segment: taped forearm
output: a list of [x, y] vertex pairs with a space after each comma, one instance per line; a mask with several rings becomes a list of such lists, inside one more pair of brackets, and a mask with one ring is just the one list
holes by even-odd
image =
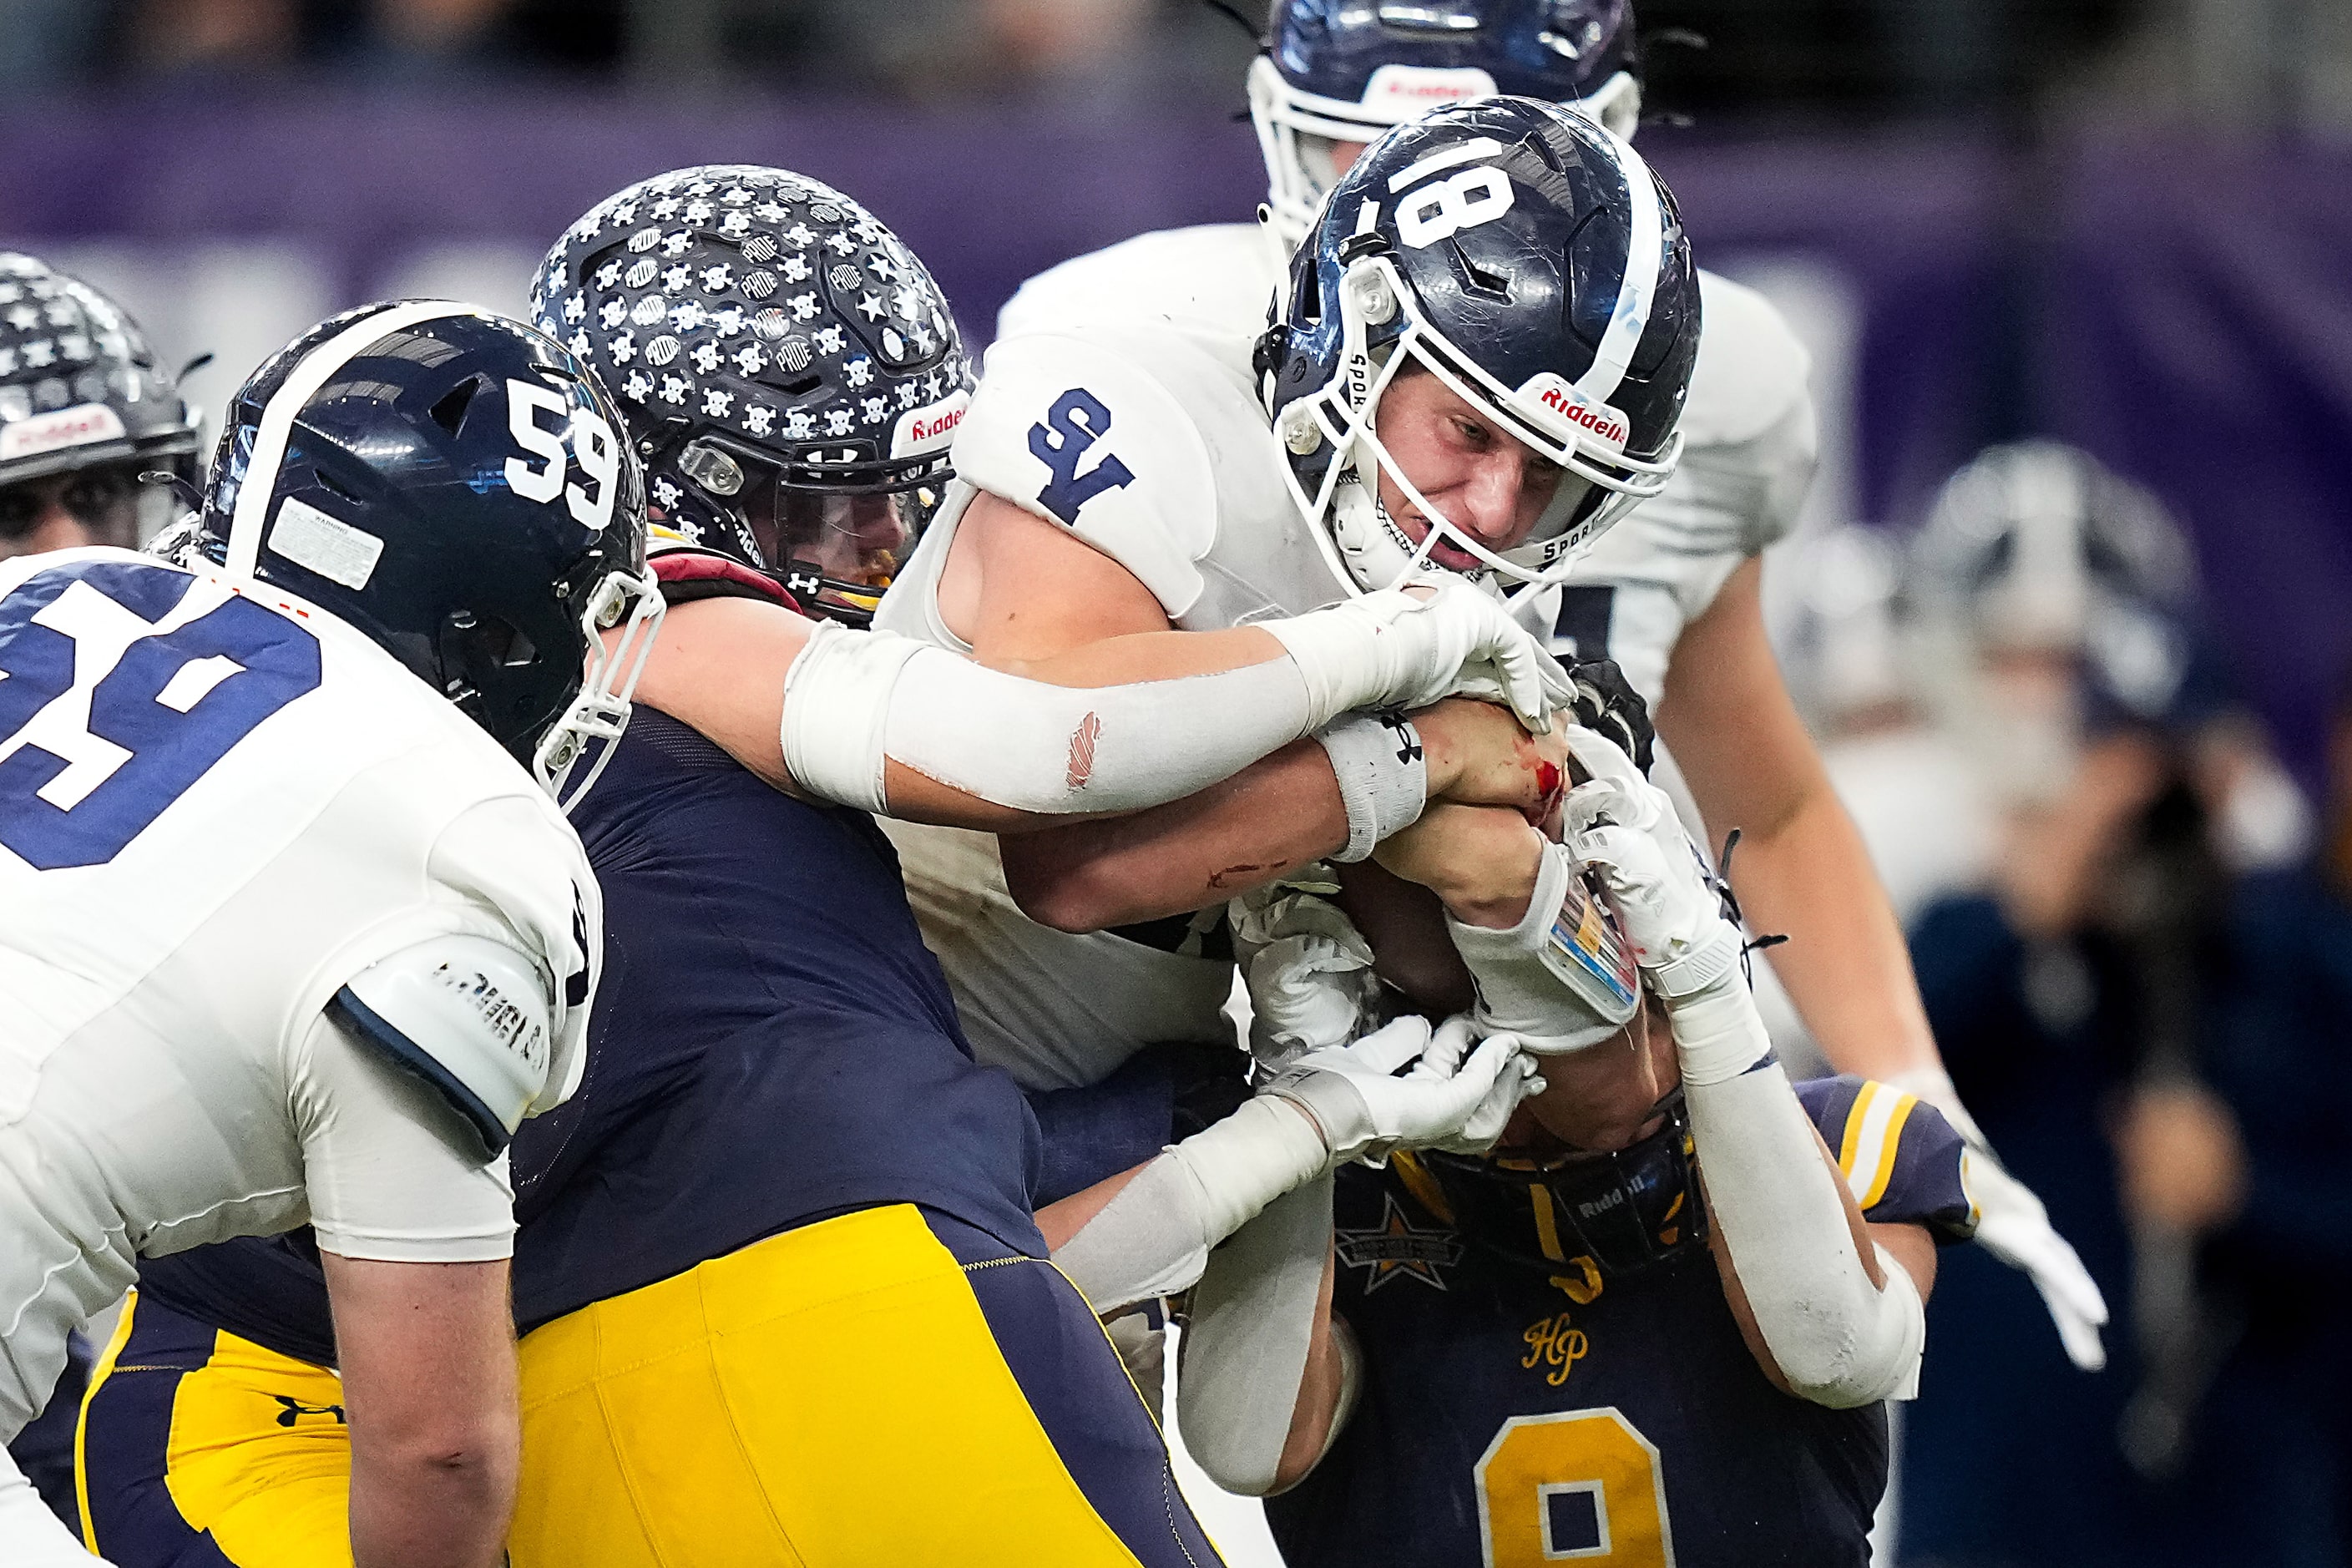
[[[1709, 1207], [1765, 1346], [1793, 1393], [1832, 1409], [1912, 1396], [1925, 1336], [1924, 1310], [1916, 1288], [1900, 1265], [1880, 1253], [1885, 1286], [1874, 1285], [1860, 1252], [1836, 1172], [1823, 1159], [1817, 1133], [1779, 1063], [1769, 1060], [1752, 1001], [1736, 974], [1671, 1009], [1677, 1045], [1688, 1031], [1701, 1048], [1684, 1051], [1685, 1097]], [[1738, 1040], [1757, 1047], [1746, 1070], [1736, 1068]]]
[[1097, 688], [1058, 687], [995, 671], [936, 647], [885, 633], [855, 633], [829, 625], [818, 627], [787, 672], [781, 739], [785, 764], [796, 784], [813, 795], [870, 812], [887, 811], [883, 773], [887, 760], [991, 805], [1041, 815], [1123, 812], [1180, 799], [1228, 776], [1308, 731], [1317, 721], [1300, 668], [1294, 659], [1277, 658], [1214, 674]]
[[1535, 889], [1526, 913], [1515, 926], [1500, 930], [1465, 924], [1447, 915], [1447, 929], [1477, 984], [1479, 1022], [1490, 1029], [1514, 1033], [1535, 1054], [1559, 1054], [1585, 1048], [1614, 1036], [1633, 1016], [1638, 999], [1629, 992], [1614, 992], [1577, 942], [1586, 903], [1570, 906], [1570, 894], [1581, 891], [1568, 856], [1560, 847], [1546, 843], [1541, 848]]
[[1123, 1187], [1100, 1212], [1053, 1254], [1053, 1260], [1079, 1289], [1097, 1313], [1189, 1288], [1201, 1278], [1211, 1250], [1270, 1204], [1331, 1168], [1331, 1154], [1324, 1139], [1307, 1117], [1285, 1101], [1265, 1096], [1247, 1101], [1230, 1116], [1165, 1151]]
[[[1228, 1491], [1259, 1497], [1275, 1490], [1312, 1349], [1322, 1283], [1332, 1237], [1332, 1181], [1327, 1176], [1277, 1199], [1213, 1253], [1192, 1295], [1178, 1384], [1181, 1421], [1188, 1449], [1209, 1476]], [[1339, 1417], [1335, 1410], [1329, 1430], [1336, 1435]]]

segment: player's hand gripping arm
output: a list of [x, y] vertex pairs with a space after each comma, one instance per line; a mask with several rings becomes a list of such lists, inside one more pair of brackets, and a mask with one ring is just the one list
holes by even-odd
[[2099, 1331], [2109, 1316], [2101, 1292], [2034, 1194], [2002, 1168], [1958, 1097], [1927, 1026], [1903, 935], [1857, 832], [1837, 798], [1780, 678], [1763, 626], [1759, 591], [1760, 563], [1752, 559], [1736, 572], [1706, 613], [1686, 628], [1675, 651], [1657, 719], [1713, 837], [1739, 826], [1743, 837], [1732, 873], [1740, 903], [1754, 929], [1790, 936], [1772, 954], [1772, 965], [1832, 1067], [1912, 1092], [1941, 1110], [1977, 1152], [1984, 1223], [1978, 1236], [1990, 1251], [2033, 1279], [2074, 1363], [2089, 1371], [2105, 1364]]
[[1199, 1278], [1211, 1250], [1269, 1205], [1352, 1159], [1400, 1148], [1474, 1148], [1490, 1145], [1532, 1083], [1534, 1069], [1511, 1038], [1496, 1036], [1470, 1051], [1467, 1022], [1453, 1021], [1434, 1031], [1420, 1017], [1404, 1017], [1358, 1041], [1309, 1053], [1271, 1080], [1231, 1115], [1140, 1165], [1048, 1207], [1037, 1216], [1057, 1263], [1100, 1312], [1185, 1289]]
[[1565, 810], [1570, 847], [1611, 887], [1646, 981], [1668, 1010], [1710, 1209], [1737, 1296], [1744, 1296], [1768, 1371], [1794, 1394], [1831, 1407], [1851, 1407], [1911, 1394], [1925, 1335], [1924, 1308], [1912, 1276], [1872, 1241], [1834, 1165], [1770, 1047], [1740, 966], [1743, 935], [1730, 921], [1667, 798], [1607, 742], [1588, 734], [1576, 737], [1574, 749], [1595, 780], [1572, 791]]
[[[656, 648], [638, 696], [703, 731], [773, 782], [872, 811], [1003, 830], [1073, 815], [1136, 809], [1188, 795], [1355, 709], [1423, 706], [1458, 689], [1499, 696], [1538, 731], [1564, 689], [1557, 668], [1494, 602], [1462, 582], [1440, 581], [1255, 627], [1180, 635], [1161, 629], [1078, 643], [1041, 658], [961, 658], [908, 639], [810, 625], [751, 599], [714, 599], [686, 607]], [[775, 746], [761, 732], [772, 719]]]

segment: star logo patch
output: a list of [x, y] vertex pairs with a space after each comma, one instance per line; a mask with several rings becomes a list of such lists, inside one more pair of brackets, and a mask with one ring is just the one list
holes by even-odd
[[1364, 1289], [1368, 1295], [1396, 1278], [1411, 1277], [1442, 1291], [1448, 1288], [1439, 1270], [1459, 1264], [1465, 1249], [1464, 1242], [1450, 1229], [1416, 1230], [1392, 1194], [1384, 1194], [1384, 1211], [1381, 1224], [1372, 1229], [1336, 1231], [1335, 1250], [1341, 1266], [1368, 1269]]

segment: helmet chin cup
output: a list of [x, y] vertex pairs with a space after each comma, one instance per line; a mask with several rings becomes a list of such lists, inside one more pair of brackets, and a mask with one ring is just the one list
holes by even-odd
[[[541, 787], [567, 815], [590, 790], [612, 757], [630, 716], [631, 700], [665, 615], [665, 600], [650, 569], [642, 575], [614, 571], [602, 579], [579, 616], [588, 643], [588, 662], [580, 689], [562, 716], [551, 725], [534, 751], [530, 772]], [[593, 742], [603, 742], [584, 777], [571, 777]], [[609, 647], [601, 634], [618, 626], [621, 634]]]

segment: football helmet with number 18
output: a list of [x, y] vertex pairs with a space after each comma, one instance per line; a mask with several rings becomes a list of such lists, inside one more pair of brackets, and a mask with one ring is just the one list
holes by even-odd
[[[1701, 300], [1689, 249], [1672, 196], [1631, 144], [1587, 116], [1532, 99], [1494, 98], [1439, 110], [1374, 142], [1331, 192], [1313, 233], [1293, 259], [1287, 308], [1259, 342], [1255, 364], [1297, 505], [1335, 568], [1366, 591], [1395, 586], [1443, 542], [1469, 554], [1497, 584], [1546, 586], [1566, 580], [1582, 549], [1637, 502], [1659, 493], [1679, 460], [1678, 424], [1699, 345]], [[1384, 447], [1376, 426], [1383, 394], [1407, 370], [1432, 374], [1497, 428], [1562, 470], [1547, 509], [1524, 542], [1497, 553], [1432, 506]], [[1383, 474], [1432, 525], [1416, 542], [1379, 499]]]

